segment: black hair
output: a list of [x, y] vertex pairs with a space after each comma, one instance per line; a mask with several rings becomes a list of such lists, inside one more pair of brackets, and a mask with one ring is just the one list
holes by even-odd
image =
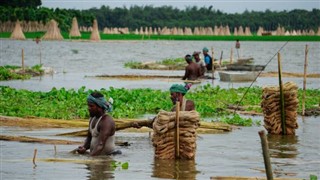
[[104, 95], [98, 91], [94, 91], [96, 92], [92, 92], [91, 95], [96, 98], [103, 97], [104, 97]]

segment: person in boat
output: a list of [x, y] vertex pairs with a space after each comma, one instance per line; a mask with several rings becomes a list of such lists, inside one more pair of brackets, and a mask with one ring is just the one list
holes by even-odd
[[[189, 83], [184, 85], [179, 84], [175, 84], [170, 87], [170, 98], [172, 102], [173, 106], [171, 109], [172, 113], [176, 111], [176, 105], [179, 100], [180, 104], [180, 111], [190, 111], [195, 110], [195, 104], [192, 100], [188, 100], [184, 97], [185, 95], [189, 90], [192, 85], [193, 84]], [[152, 120], [151, 118], [146, 126], [150, 128], [153, 128], [153, 124], [155, 120], [156, 117], [152, 118]], [[135, 121], [132, 125], [132, 127], [137, 128], [141, 128], [141, 126], [136, 122]]]
[[206, 65], [205, 63], [200, 57], [201, 52], [195, 51], [194, 51], [193, 55], [192, 55], [195, 60], [195, 63], [199, 65], [201, 70], [201, 76], [203, 76], [206, 71]]
[[201, 70], [199, 65], [192, 61], [192, 56], [188, 54], [188, 55], [185, 56], [185, 59], [188, 64], [185, 69], [185, 74], [182, 79], [183, 80], [197, 80], [200, 76], [201, 78]]
[[203, 51], [204, 59], [204, 63], [205, 61], [207, 71], [211, 71], [213, 66], [213, 62], [212, 57], [207, 53], [209, 52], [208, 48], [204, 47], [202, 51]]
[[106, 101], [103, 95], [99, 92], [93, 92], [87, 97], [87, 101], [88, 109], [90, 116], [89, 124], [88, 133], [87, 137], [83, 145], [78, 147], [77, 152], [83, 155], [90, 148], [90, 156], [104, 155], [108, 155], [121, 154], [121, 151], [115, 149], [115, 123], [112, 117], [106, 112], [112, 112], [112, 104]]

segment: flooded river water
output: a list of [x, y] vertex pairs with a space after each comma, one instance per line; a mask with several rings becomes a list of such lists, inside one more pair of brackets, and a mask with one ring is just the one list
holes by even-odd
[[[57, 153], [55, 154], [53, 145], [0, 141], [1, 155], [1, 179], [97, 179], [156, 179], [160, 178], [181, 179], [208, 179], [212, 176], [242, 176], [261, 177], [265, 176], [263, 159], [258, 131], [265, 128], [254, 126], [237, 129], [229, 133], [217, 134], [200, 134], [197, 140], [197, 153], [194, 161], [163, 161], [155, 160], [151, 140], [148, 133], [139, 133], [117, 132], [117, 140], [132, 143], [127, 147], [119, 147], [124, 154], [118, 156], [93, 158], [67, 153], [78, 146], [72, 145], [57, 145]], [[140, 80], [106, 79], [91, 78], [87, 76], [106, 74], [111, 75], [123, 74], [160, 75], [183, 75], [184, 71], [163, 71], [135, 70], [124, 68], [124, 63], [130, 61], [159, 61], [164, 59], [181, 57], [196, 50], [200, 50], [204, 47], [214, 47], [216, 57], [220, 57], [220, 52], [223, 51], [224, 59], [229, 58], [230, 50], [234, 46], [234, 42], [211, 41], [115, 41], [93, 42], [45, 41], [38, 44], [32, 41], [14, 41], [1, 39], [0, 56], [1, 56], [0, 65], [21, 65], [21, 49], [24, 48], [25, 64], [31, 66], [42, 63], [47, 67], [52, 67], [56, 73], [40, 77], [36, 77], [29, 80], [0, 81], [0, 85], [7, 85], [15, 88], [39, 91], [49, 91], [53, 87], [70, 89], [85, 86], [89, 89], [96, 89], [113, 87], [120, 88], [149, 88], [166, 90], [174, 83], [183, 83], [179, 80], [165, 79]], [[272, 165], [274, 172], [274, 177], [295, 177], [308, 179], [311, 174], [320, 176], [320, 136], [319, 132], [320, 122], [318, 117], [310, 117], [303, 119], [299, 117], [298, 121], [299, 127], [295, 136], [282, 137], [278, 136], [268, 136]], [[319, 73], [320, 65], [320, 51], [319, 42], [289, 42], [281, 51], [284, 72], [290, 72], [303, 73], [304, 53], [305, 44], [309, 45], [309, 59], [308, 73]], [[240, 56], [254, 58], [254, 63], [265, 65], [286, 42], [241, 42]], [[54, 136], [55, 134], [73, 131], [78, 129], [53, 129], [33, 130], [21, 128], [12, 128], [1, 126], [1, 135], [21, 135], [34, 137], [77, 140], [81, 140], [85, 138], [65, 137]], [[211, 83], [225, 88], [250, 86], [250, 82], [244, 83], [234, 83], [222, 82], [218, 78], [213, 81], [209, 80], [203, 81], [202, 84]], [[278, 84], [277, 78], [268, 77], [260, 78], [253, 84], [258, 86]], [[309, 78], [307, 82], [307, 88], [319, 88], [319, 78]], [[130, 167], [126, 169], [111, 167], [111, 160], [123, 163], [128, 162]], [[276, 56], [269, 64], [265, 71], [276, 71], [277, 67]], [[293, 80], [302, 88], [302, 78], [284, 78], [284, 82]], [[38, 151], [35, 168], [32, 163], [33, 152], [36, 147]], [[256, 116], [252, 118], [262, 121], [263, 117]]]

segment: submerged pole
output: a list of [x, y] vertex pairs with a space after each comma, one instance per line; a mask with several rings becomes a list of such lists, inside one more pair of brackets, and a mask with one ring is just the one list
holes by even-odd
[[267, 180], [273, 180], [272, 166], [271, 165], [269, 153], [269, 149], [267, 139], [265, 133], [265, 132], [266, 131], [262, 130], [258, 132], [261, 140], [262, 149], [264, 161], [266, 172]]
[[22, 61], [22, 65], [21, 65], [23, 73], [25, 72], [24, 61], [24, 50], [23, 47], [21, 53]]
[[179, 159], [180, 157], [180, 153], [179, 144], [180, 146], [179, 137], [179, 120], [180, 116], [179, 118], [180, 114], [179, 115], [180, 111], [180, 103], [178, 100], [176, 103], [176, 124], [175, 139], [175, 155], [176, 159]]
[[307, 64], [308, 56], [308, 45], [306, 45], [305, 50], [305, 56], [304, 71], [303, 87], [302, 107], [302, 114], [304, 117], [305, 113], [305, 104], [306, 90], [306, 86], [307, 70], [307, 66], [308, 62]]
[[33, 160], [34, 167], [37, 166], [35, 162], [37, 153], [37, 149], [34, 149], [34, 153]]
[[211, 48], [212, 54], [212, 80], [214, 80], [215, 67], [214, 64], [214, 51], [213, 47]]
[[231, 48], [230, 60], [230, 64], [234, 63], [233, 62], [233, 48]]
[[286, 131], [286, 122], [284, 104], [284, 95], [283, 91], [282, 76], [281, 59], [280, 53], [278, 53], [278, 69], [279, 81], [280, 101], [280, 105], [281, 119], [282, 135], [286, 135], [287, 134]]

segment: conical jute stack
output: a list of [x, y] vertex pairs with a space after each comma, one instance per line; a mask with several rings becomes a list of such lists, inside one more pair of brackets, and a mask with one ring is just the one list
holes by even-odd
[[[153, 144], [155, 148], [155, 158], [160, 159], [175, 159], [175, 140], [176, 118], [176, 112], [172, 112], [160, 111], [155, 120], [153, 124], [153, 128], [154, 132], [152, 140]], [[194, 111], [180, 111], [179, 122], [179, 149], [180, 159], [194, 159], [196, 151], [196, 141], [197, 135], [196, 130], [199, 126], [200, 117], [198, 112]]]
[[91, 33], [90, 40], [95, 41], [100, 41], [100, 34], [99, 33], [97, 20], [95, 19], [93, 22], [93, 28]]
[[81, 37], [81, 32], [80, 34], [78, 23], [76, 17], [74, 17], [72, 21], [72, 26], [70, 30], [69, 35], [71, 37]]
[[[280, 105], [280, 91], [278, 86], [272, 86], [263, 88], [263, 92], [261, 106], [263, 110], [264, 116], [264, 126], [268, 132], [268, 133], [273, 134], [282, 134], [281, 118]], [[288, 82], [283, 85], [284, 100], [285, 104], [284, 106], [285, 112], [285, 116], [286, 134], [290, 135], [294, 135], [295, 131], [298, 127], [297, 118], [297, 111], [299, 102], [297, 97], [298, 91], [298, 87], [294, 82]]]
[[48, 27], [47, 25], [47, 30], [46, 34], [41, 38], [44, 40], [63, 40], [63, 38], [60, 32], [60, 30], [57, 23], [53, 18], [52, 20], [50, 20]]
[[19, 20], [17, 20], [15, 26], [15, 27], [12, 33], [11, 34], [10, 38], [13, 39], [20, 40], [24, 40], [26, 39], [21, 27]]

